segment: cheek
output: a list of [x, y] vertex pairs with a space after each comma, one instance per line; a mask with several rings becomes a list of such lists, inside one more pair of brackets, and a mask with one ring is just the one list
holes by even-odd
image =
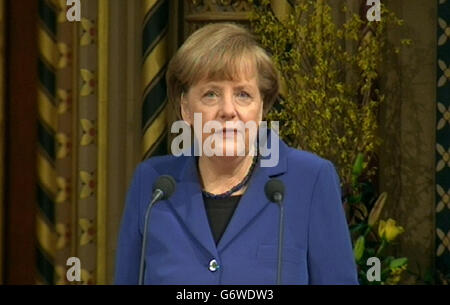
[[258, 123], [262, 120], [262, 116], [263, 112], [262, 111], [262, 107], [259, 105], [254, 106], [256, 107], [252, 107], [252, 109], [247, 109], [244, 111], [242, 111], [240, 116], [242, 121], [245, 123], [251, 121]]

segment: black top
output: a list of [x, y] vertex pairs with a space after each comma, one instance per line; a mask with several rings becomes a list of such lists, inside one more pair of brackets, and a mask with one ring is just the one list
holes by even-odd
[[226, 198], [214, 198], [203, 195], [203, 198], [211, 230], [217, 245], [224, 232], [234, 212], [241, 197], [241, 195], [225, 197]]

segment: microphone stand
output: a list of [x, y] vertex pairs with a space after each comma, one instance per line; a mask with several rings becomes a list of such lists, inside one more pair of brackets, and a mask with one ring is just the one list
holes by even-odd
[[146, 210], [145, 216], [144, 227], [143, 238], [141, 252], [140, 260], [139, 275], [138, 285], [143, 285], [144, 269], [144, 264], [145, 252], [147, 241], [147, 234], [149, 218], [151, 210], [153, 206], [158, 200], [162, 199], [164, 195], [163, 191], [158, 188], [154, 192], [152, 200], [148, 206]]
[[276, 203], [278, 203], [280, 208], [279, 219], [279, 228], [278, 249], [278, 257], [277, 276], [277, 285], [281, 285], [282, 269], [282, 257], [283, 249], [284, 227], [284, 206], [282, 202], [283, 196], [278, 192], [277, 191], [274, 195], [274, 199]]

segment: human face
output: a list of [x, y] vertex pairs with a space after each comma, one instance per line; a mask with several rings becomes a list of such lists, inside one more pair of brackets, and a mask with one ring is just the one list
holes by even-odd
[[[227, 128], [233, 123], [242, 122], [243, 124], [252, 123], [257, 127], [262, 120], [263, 104], [257, 82], [256, 72], [247, 77], [244, 77], [238, 80], [227, 80], [215, 81], [204, 79], [189, 88], [188, 92], [182, 95], [181, 107], [182, 117], [189, 125], [194, 126], [194, 113], [201, 114], [202, 119], [201, 126], [201, 134], [195, 134], [196, 138], [203, 144], [209, 138], [214, 140], [214, 150], [222, 151], [222, 155], [230, 156], [237, 156], [249, 153], [249, 141], [256, 138], [256, 130], [245, 128]], [[220, 122], [219, 130], [214, 129], [205, 132], [204, 125], [212, 121]]]

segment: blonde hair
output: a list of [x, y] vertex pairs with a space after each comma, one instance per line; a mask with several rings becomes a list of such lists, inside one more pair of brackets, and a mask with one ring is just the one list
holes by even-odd
[[166, 74], [166, 78], [169, 103], [175, 108], [176, 114], [180, 119], [180, 105], [182, 93], [188, 91], [190, 87], [202, 79], [215, 80], [239, 80], [242, 76], [242, 70], [248, 68], [248, 59], [256, 69], [259, 90], [263, 100], [263, 114], [267, 113], [277, 99], [279, 92], [279, 82], [277, 72], [268, 54], [258, 44], [253, 36], [247, 29], [232, 23], [215, 23], [204, 26], [192, 34], [179, 49], [170, 62]]

